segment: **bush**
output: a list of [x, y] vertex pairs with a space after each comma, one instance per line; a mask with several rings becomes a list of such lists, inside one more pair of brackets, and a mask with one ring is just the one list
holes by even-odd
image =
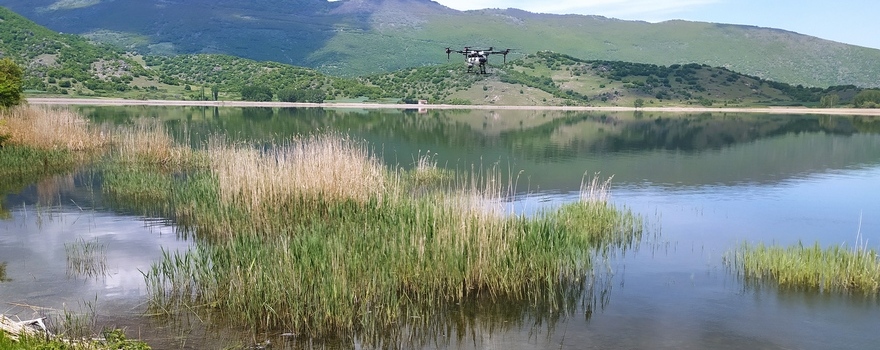
[[855, 107], [860, 108], [875, 108], [875, 106], [880, 105], [880, 90], [863, 90], [857, 94], [854, 98], [853, 103]]

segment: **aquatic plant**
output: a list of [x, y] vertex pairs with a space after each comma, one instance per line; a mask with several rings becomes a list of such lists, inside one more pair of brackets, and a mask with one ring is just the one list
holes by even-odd
[[[20, 106], [0, 111], [0, 137], [2, 144], [0, 151], [0, 188], [0, 194], [16, 191], [45, 177], [72, 171], [76, 166], [91, 159], [94, 154], [107, 144], [108, 139], [105, 134], [90, 125], [84, 117], [65, 109], [54, 109], [45, 107]], [[7, 216], [6, 211], [0, 205], [0, 216]]]
[[109, 136], [100, 130], [90, 126], [88, 120], [79, 114], [67, 109], [24, 105], [5, 110], [0, 115], [0, 119], [4, 124], [5, 144], [27, 146], [42, 149], [80, 151], [89, 151], [101, 149], [109, 140]]
[[632, 242], [641, 236], [641, 220], [631, 213], [614, 208], [600, 196], [529, 217], [505, 214], [502, 201], [511, 193], [510, 180], [504, 182], [497, 171], [478, 170], [456, 177], [449, 191], [414, 197], [404, 189], [411, 188], [402, 172], [388, 171], [373, 157], [364, 144], [341, 135], [322, 135], [297, 139], [288, 144], [260, 148], [214, 142], [207, 146], [210, 172], [198, 171], [170, 185], [171, 215], [197, 238], [197, 246], [188, 252], [165, 252], [163, 259], [144, 272], [154, 308], [165, 312], [200, 306], [223, 313], [225, 319], [250, 327], [288, 330], [313, 337], [392, 328], [404, 324], [401, 320], [477, 297], [492, 300], [519, 300], [561, 309], [556, 293], [567, 286], [583, 284], [592, 270], [594, 253], [616, 242]]
[[19, 190], [25, 186], [31, 184], [44, 177], [71, 171], [78, 163], [76, 156], [67, 150], [49, 150], [25, 146], [13, 145], [7, 145], [0, 150], [0, 178], [4, 179], [0, 183], [0, 194], [8, 193]]
[[111, 161], [129, 167], [135, 166], [158, 167], [162, 170], [169, 171], [181, 170], [204, 165], [203, 160], [194, 153], [191, 147], [177, 144], [168, 133], [163, 123], [159, 120], [147, 118], [138, 118], [130, 125], [126, 125], [116, 128], [113, 132], [112, 142], [113, 144]]
[[822, 248], [818, 242], [809, 247], [800, 243], [787, 247], [769, 246], [762, 243], [754, 244], [744, 243], [724, 259], [726, 264], [748, 281], [758, 281], [774, 283], [786, 288], [809, 289], [832, 293], [848, 293], [857, 292], [872, 294], [880, 293], [880, 261], [876, 250], [864, 246], [848, 247], [844, 245]]
[[79, 239], [73, 243], [65, 243], [64, 246], [67, 258], [67, 265], [68, 275], [74, 276], [97, 277], [105, 275], [106, 271], [106, 259], [105, 246], [96, 240], [92, 241], [87, 241], [83, 239]]
[[7, 265], [8, 263], [4, 261], [5, 262], [0, 262], [0, 282], [5, 282], [10, 281], [12, 280], [7, 277]]

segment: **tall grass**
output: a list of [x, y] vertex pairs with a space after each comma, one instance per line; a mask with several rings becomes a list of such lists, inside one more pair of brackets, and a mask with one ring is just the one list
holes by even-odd
[[196, 248], [187, 252], [168, 252], [144, 274], [155, 308], [167, 311], [200, 306], [223, 313], [224, 317], [244, 326], [288, 330], [313, 337], [400, 327], [407, 319], [474, 298], [490, 300], [515, 300], [562, 309], [557, 291], [582, 284], [592, 272], [594, 253], [612, 243], [639, 240], [642, 221], [630, 213], [616, 209], [599, 196], [531, 217], [504, 214], [503, 201], [512, 192], [510, 180], [504, 182], [496, 171], [475, 171], [459, 176], [449, 192], [431, 192], [423, 196], [412, 196], [406, 174], [384, 168], [363, 143], [335, 134], [300, 138], [281, 146], [258, 147], [213, 141], [204, 150], [209, 161], [208, 171], [197, 171], [171, 184], [165, 196], [171, 201], [169, 214], [198, 238]]
[[751, 281], [764, 281], [774, 283], [786, 288], [811, 289], [823, 292], [837, 292], [844, 293], [859, 292], [869, 294], [877, 294], [880, 290], [880, 261], [876, 250], [861, 246], [850, 247], [844, 246], [831, 246], [823, 249], [818, 242], [811, 246], [806, 246], [801, 243], [788, 247], [768, 246], [762, 243], [754, 244], [744, 243], [726, 258], [725, 262], [744, 278]]
[[129, 167], [136, 166], [160, 166], [164, 170], [176, 170], [200, 165], [201, 159], [193, 154], [192, 148], [176, 144], [161, 121], [148, 118], [140, 118], [135, 120], [133, 125], [122, 126], [114, 130], [112, 141], [113, 161]]
[[342, 200], [366, 201], [372, 198], [381, 199], [386, 187], [386, 177], [384, 168], [369, 152], [366, 146], [343, 135], [333, 134], [307, 137], [285, 144], [261, 150], [245, 145], [229, 145], [216, 139], [208, 146], [209, 161], [211, 169], [219, 181], [221, 199], [227, 203], [240, 202], [249, 208], [260, 208], [264, 202], [282, 202], [294, 195], [319, 196], [331, 201]]
[[87, 151], [101, 149], [109, 140], [109, 135], [91, 127], [86, 119], [77, 113], [64, 109], [23, 105], [1, 112], [0, 119], [5, 126], [1, 132], [7, 135], [6, 144], [35, 147], [39, 149], [54, 150]]

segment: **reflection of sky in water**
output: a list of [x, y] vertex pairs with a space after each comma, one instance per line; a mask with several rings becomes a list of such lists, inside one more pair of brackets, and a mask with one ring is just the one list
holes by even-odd
[[[37, 213], [32, 205], [24, 209], [19, 206], [12, 213], [12, 219], [0, 221], [0, 261], [8, 262], [7, 277], [13, 281], [0, 283], [0, 301], [59, 309], [98, 299], [99, 306], [105, 303], [137, 305], [142, 303], [145, 295], [144, 279], [140, 271], [146, 271], [161, 255], [162, 246], [167, 250], [187, 249], [190, 243], [176, 239], [172, 228], [147, 222], [140, 218], [62, 208], [40, 209], [43, 213]], [[75, 244], [80, 240], [97, 243], [104, 247], [106, 263], [106, 275], [97, 277], [73, 276], [68, 273], [65, 244]], [[102, 314], [113, 310], [101, 310]]]
[[[690, 151], [658, 147], [617, 153], [593, 148], [583, 134], [588, 128], [573, 130], [562, 142], [542, 136], [500, 137], [475, 133], [470, 128], [452, 128], [449, 134], [399, 132], [407, 128], [370, 129], [381, 120], [368, 121], [362, 133], [376, 137], [375, 145], [397, 161], [412, 162], [422, 150], [430, 149], [441, 166], [499, 163], [502, 170], [522, 171], [517, 188], [522, 199], [510, 204], [515, 213], [529, 213], [576, 199], [582, 174], [614, 175], [611, 200], [644, 216], [649, 226], [661, 229], [660, 237], [649, 236], [637, 252], [608, 261], [614, 275], [609, 306], [588, 319], [574, 315], [550, 334], [532, 332], [527, 320], [521, 329], [482, 332], [473, 343], [469, 335], [461, 347], [492, 348], [578, 349], [639, 348], [871, 348], [880, 342], [880, 307], [877, 300], [746, 288], [723, 265], [722, 256], [743, 241], [791, 244], [801, 239], [805, 244], [856, 244], [858, 230], [869, 247], [880, 248], [880, 140], [875, 133], [837, 136], [822, 132], [794, 133], [746, 139], [724, 147]], [[0, 283], [0, 314], [8, 307], [21, 314], [32, 310], [7, 304], [20, 303], [57, 309], [97, 298], [101, 314], [128, 313], [146, 300], [142, 272], [161, 256], [161, 249], [186, 249], [191, 243], [177, 239], [171, 227], [140, 218], [61, 207], [38, 216], [33, 205], [12, 207], [12, 220], [0, 220], [0, 262], [7, 261], [7, 277], [14, 281]], [[68, 277], [64, 243], [96, 240], [105, 247], [107, 276], [97, 278]], [[320, 115], [306, 121], [322, 122], [334, 119]], [[302, 118], [275, 118], [285, 124]], [[266, 129], [275, 132], [279, 127], [267, 124]], [[397, 123], [399, 115], [386, 118]], [[303, 124], [312, 131], [312, 123]]]
[[[789, 179], [773, 185], [748, 183], [731, 186], [684, 186], [629, 183], [612, 187], [612, 200], [643, 215], [649, 224], [662, 230], [658, 239], [648, 238], [638, 252], [610, 262], [615, 280], [610, 305], [587, 321], [574, 317], [567, 322], [567, 335], [558, 330], [545, 342], [539, 340], [538, 345], [563, 344], [562, 348], [757, 348], [852, 349], [873, 348], [880, 340], [880, 304], [876, 298], [825, 295], [781, 291], [771, 288], [746, 288], [723, 265], [723, 255], [744, 241], [793, 244], [800, 240], [809, 246], [817, 241], [824, 245], [846, 244], [851, 247], [858, 243], [857, 236], [861, 229], [861, 242], [871, 248], [880, 249], [880, 165], [864, 169], [840, 170]], [[576, 199], [577, 193], [533, 196], [512, 204], [513, 210], [530, 212]], [[515, 334], [493, 338], [496, 343], [522, 344]]]

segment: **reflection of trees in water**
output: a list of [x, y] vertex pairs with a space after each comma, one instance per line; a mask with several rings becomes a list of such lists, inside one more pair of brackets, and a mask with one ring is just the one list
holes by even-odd
[[[795, 133], [825, 133], [843, 135], [880, 132], [880, 123], [870, 118], [846, 116], [736, 115], [732, 116], [707, 114], [681, 117], [644, 116], [634, 119], [623, 120], [608, 116], [598, 116], [590, 113], [563, 118], [529, 130], [516, 130], [501, 134], [504, 141], [528, 159], [568, 159], [583, 154], [610, 152], [630, 152], [663, 149], [696, 152], [723, 148], [760, 139]], [[599, 133], [582, 137], [575, 135], [565, 140], [556, 140], [550, 137], [557, 129], [575, 124], [583, 124], [578, 129], [597, 129]]]

